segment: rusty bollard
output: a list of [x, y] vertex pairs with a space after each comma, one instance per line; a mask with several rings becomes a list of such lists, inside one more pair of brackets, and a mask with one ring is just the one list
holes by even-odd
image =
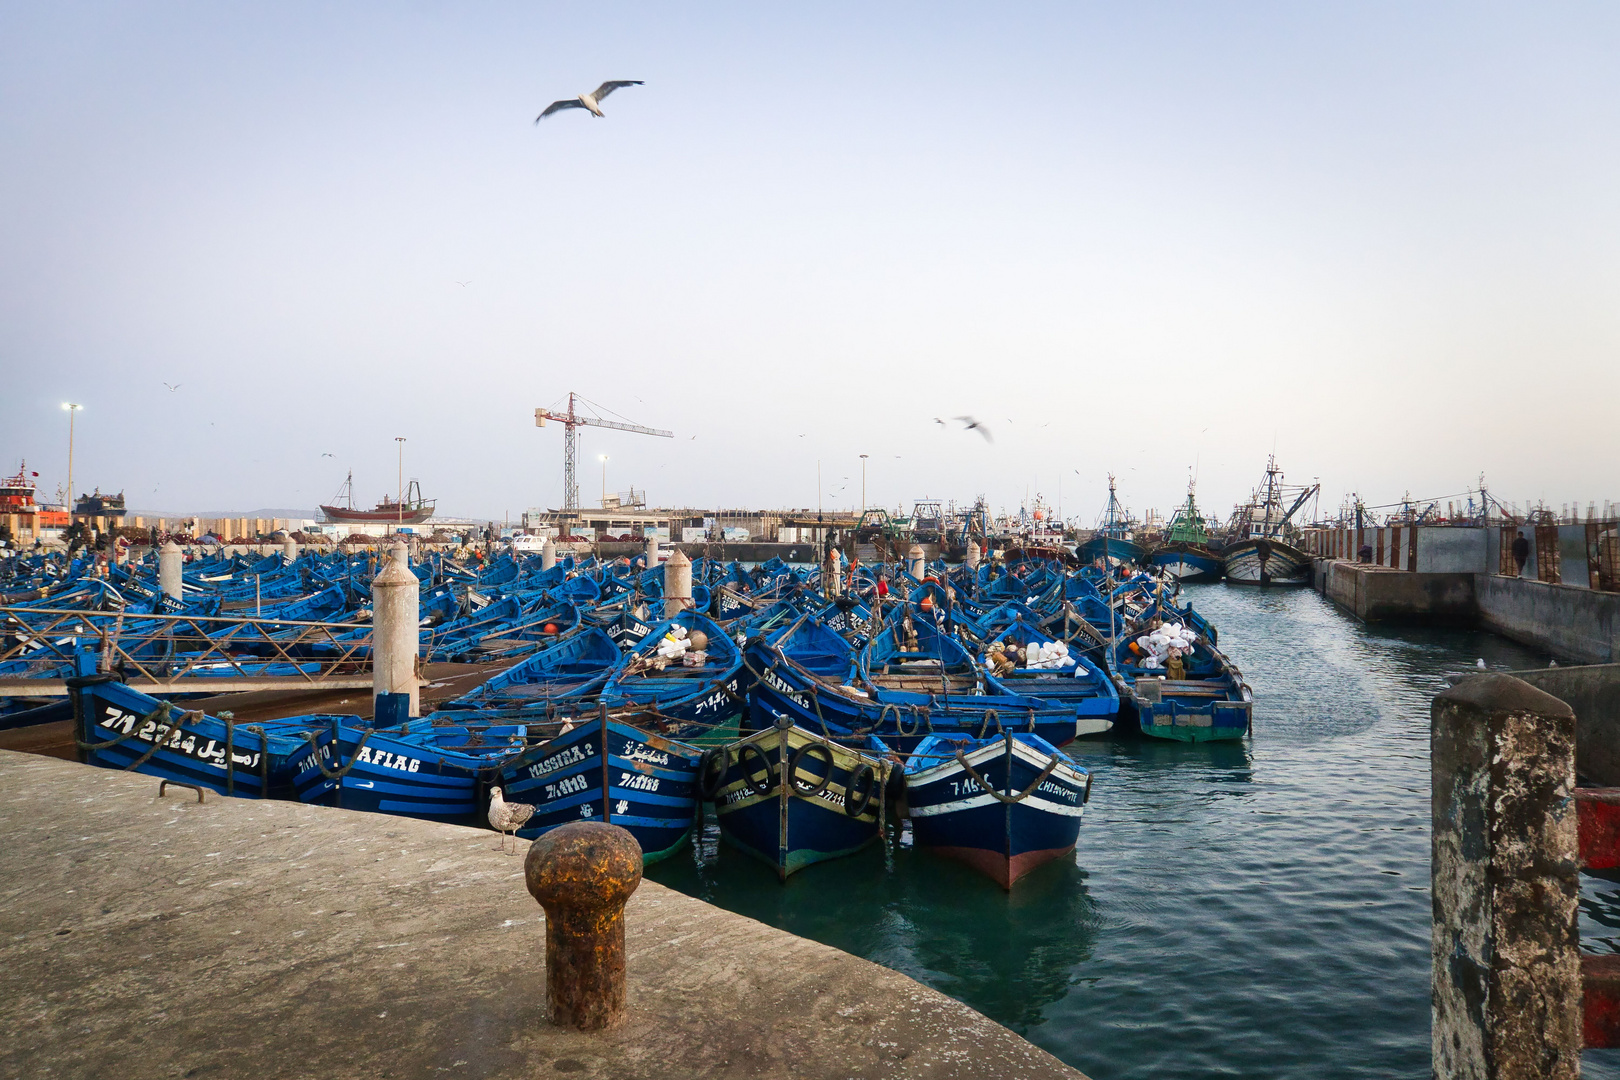
[[642, 850], [633, 836], [621, 827], [595, 822], [573, 822], [548, 832], [534, 841], [524, 862], [527, 888], [545, 910], [547, 928], [546, 969], [549, 1014], [554, 1023], [588, 1032], [610, 1027], [622, 1012], [626, 1001], [624, 905], [638, 886], [642, 875]]

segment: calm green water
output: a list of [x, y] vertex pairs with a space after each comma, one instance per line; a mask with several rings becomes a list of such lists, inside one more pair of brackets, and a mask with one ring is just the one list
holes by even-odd
[[[1020, 882], [1011, 895], [966, 869], [904, 846], [812, 867], [781, 886], [770, 870], [718, 844], [713, 822], [693, 854], [653, 867], [648, 877], [729, 909], [895, 968], [976, 1008], [1099, 1080], [1133, 1077], [1420, 1077], [1429, 1076], [1429, 701], [1449, 673], [1473, 669], [1479, 657], [1498, 670], [1544, 666], [1549, 657], [1491, 635], [1466, 631], [1368, 628], [1339, 613], [1313, 592], [1202, 586], [1189, 590], [1256, 691], [1255, 735], [1243, 744], [1189, 746], [1121, 737], [1079, 742], [1070, 751], [1097, 774], [1075, 859], [1046, 867]], [[1583, 937], [1590, 948], [1620, 949], [1620, 884], [1588, 878], [1583, 895]], [[1586, 1075], [1620, 1077], [1607, 1054], [1586, 1054]]]

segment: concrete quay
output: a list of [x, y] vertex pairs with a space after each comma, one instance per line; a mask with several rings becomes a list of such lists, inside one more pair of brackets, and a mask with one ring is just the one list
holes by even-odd
[[1081, 1078], [1081, 1074], [967, 1007], [887, 969], [644, 881], [627, 906], [628, 1012], [617, 1028], [588, 1036], [546, 1022], [542, 911], [524, 888], [523, 860], [499, 853], [493, 832], [284, 802], [228, 799], [172, 788], [160, 799], [158, 779], [0, 750], [0, 996], [7, 1019], [0, 1078], [572, 1077]]
[[1620, 660], [1620, 593], [1482, 571], [1455, 570], [1415, 571], [1339, 559], [1315, 559], [1313, 580], [1317, 590], [1337, 605], [1366, 622], [1399, 621], [1474, 626], [1547, 651], [1559, 657], [1582, 664], [1604, 664]]

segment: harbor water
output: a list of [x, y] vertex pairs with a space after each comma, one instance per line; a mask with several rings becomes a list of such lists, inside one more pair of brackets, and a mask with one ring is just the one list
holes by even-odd
[[[1187, 590], [1254, 687], [1254, 736], [1243, 743], [1187, 745], [1112, 736], [1072, 743], [1071, 750], [1097, 777], [1075, 857], [1033, 872], [1009, 894], [969, 869], [900, 844], [809, 868], [779, 885], [772, 870], [719, 843], [712, 819], [694, 851], [649, 868], [648, 877], [726, 908], [894, 968], [965, 1002], [1099, 1080], [1231, 1077], [1421, 1077], [1430, 1075], [1429, 708], [1448, 675], [1476, 670], [1479, 659], [1498, 671], [1547, 665], [1549, 657], [1481, 631], [1364, 627], [1309, 590], [1264, 590], [1215, 584]], [[1583, 894], [1582, 940], [1592, 950], [1620, 950], [1620, 885], [1588, 877]], [[1620, 1076], [1607, 1054], [1586, 1054], [1586, 1076]]]

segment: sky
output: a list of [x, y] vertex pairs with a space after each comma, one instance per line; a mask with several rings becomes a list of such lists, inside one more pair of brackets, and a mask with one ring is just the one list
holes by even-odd
[[[407, 472], [446, 513], [493, 518], [562, 502], [562, 429], [534, 427], [533, 410], [582, 393], [607, 416], [675, 432], [673, 440], [584, 428], [579, 439], [581, 496], [644, 488], [654, 505], [852, 508], [879, 505], [937, 497], [1012, 509], [1038, 494], [1084, 524], [1102, 511], [1110, 472], [1131, 509], [1173, 509], [1194, 474], [1203, 508], [1224, 514], [1257, 483], [1273, 451], [1291, 483], [1322, 482], [1324, 509], [1355, 491], [1370, 505], [1464, 492], [1480, 478], [1504, 501], [1620, 501], [1614, 394], [1620, 363], [1620, 8], [1612, 4], [831, 4], [801, 5], [6, 3], [0, 12], [0, 468], [26, 458], [48, 494], [67, 479], [68, 401], [75, 401], [74, 486], [125, 492], [130, 507], [182, 511], [316, 506], [353, 470], [357, 502], [395, 492], [401, 436]], [[542, 107], [611, 79], [646, 80], [605, 100], [603, 119], [575, 109], [533, 124]]]

